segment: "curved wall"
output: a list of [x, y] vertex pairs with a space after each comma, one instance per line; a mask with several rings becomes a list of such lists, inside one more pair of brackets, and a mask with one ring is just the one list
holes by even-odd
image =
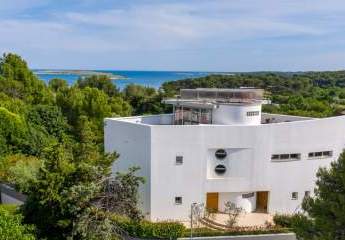
[[223, 104], [225, 105], [220, 105], [212, 111], [212, 122], [213, 124], [224, 125], [231, 125], [235, 124], [248, 125], [257, 125], [261, 124], [261, 104], [249, 105], [231, 105], [227, 104], [227, 105]]
[[244, 212], [249, 213], [255, 211], [256, 205], [256, 196], [254, 195], [253, 197], [249, 198], [243, 198], [242, 195], [247, 193], [248, 192], [231, 193], [225, 192], [227, 193], [219, 193], [219, 211], [224, 212], [225, 210], [225, 206], [226, 202], [230, 201], [232, 203], [236, 204], [236, 208], [237, 207], [243, 208]]

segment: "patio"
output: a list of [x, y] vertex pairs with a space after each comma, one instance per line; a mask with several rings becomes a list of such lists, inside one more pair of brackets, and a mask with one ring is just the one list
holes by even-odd
[[[269, 214], [265, 213], [261, 213], [253, 212], [254, 213], [249, 213], [241, 214], [239, 217], [236, 225], [239, 226], [244, 227], [261, 226], [265, 226], [266, 223], [270, 223], [273, 224], [273, 216]], [[213, 218], [210, 219], [214, 221], [215, 222], [224, 225], [226, 225], [226, 220], [227, 222], [228, 218], [227, 214], [221, 213], [216, 213], [218, 214], [214, 214]]]

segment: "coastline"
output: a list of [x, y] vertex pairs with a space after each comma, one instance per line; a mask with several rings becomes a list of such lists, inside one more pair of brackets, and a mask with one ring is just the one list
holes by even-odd
[[94, 75], [99, 76], [107, 76], [111, 79], [109, 80], [120, 80], [128, 79], [127, 77], [120, 75], [107, 72], [96, 71], [88, 70], [37, 70], [33, 72], [37, 75], [76, 75], [82, 77], [90, 76]]

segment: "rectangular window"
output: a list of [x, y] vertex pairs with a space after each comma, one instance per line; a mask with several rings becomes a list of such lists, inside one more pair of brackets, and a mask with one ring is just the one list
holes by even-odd
[[182, 203], [182, 197], [178, 196], [179, 197], [175, 197], [175, 204], [177, 205], [181, 205]]
[[250, 198], [254, 197], [254, 192], [252, 192], [250, 193], [242, 194], [242, 198], [246, 199], [244, 198]]
[[331, 157], [332, 155], [332, 151], [324, 151], [323, 154], [324, 157]]
[[310, 197], [310, 191], [305, 191], [304, 197]]
[[274, 154], [271, 156], [271, 160], [274, 162], [275, 160], [276, 162], [283, 161], [293, 161], [300, 160], [301, 158], [301, 154], [299, 153], [292, 153], [290, 154]]
[[311, 152], [308, 154], [308, 158], [311, 159], [326, 158], [331, 157], [333, 156], [333, 152], [331, 151], [322, 151], [318, 152]]
[[322, 157], [322, 152], [316, 152], [315, 155], [315, 157]]
[[250, 111], [246, 113], [248, 117], [249, 116], [257, 116], [261, 113], [258, 111]]
[[298, 198], [298, 192], [292, 192], [291, 197], [292, 200], [297, 200]]
[[183, 156], [176, 156], [176, 165], [182, 165], [183, 163]]

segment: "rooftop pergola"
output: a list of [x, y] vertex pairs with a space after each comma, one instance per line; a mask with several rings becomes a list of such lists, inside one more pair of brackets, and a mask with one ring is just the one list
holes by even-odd
[[207, 100], [228, 101], [232, 102], [239, 101], [254, 101], [263, 100], [263, 96], [264, 90], [262, 89], [247, 88], [231, 89], [208, 88], [199, 88], [195, 89], [180, 89], [180, 99], [187, 99], [200, 100], [202, 99]]
[[206, 88], [199, 88], [195, 89], [181, 89], [178, 97], [170, 99], [163, 100], [164, 103], [173, 105], [174, 119], [177, 124], [182, 124], [189, 122], [196, 124], [201, 123], [212, 123], [212, 113], [211, 109], [215, 108], [220, 104], [243, 105], [261, 103], [263, 99], [263, 95], [264, 91], [261, 89], [248, 88], [230, 89]]
[[218, 104], [249, 104], [260, 103], [263, 99], [263, 95], [264, 91], [261, 89], [246, 88], [232, 89], [205, 88], [204, 88], [199, 88], [195, 89], [180, 89], [180, 95], [175, 98], [172, 98], [163, 100], [164, 103], [169, 104], [176, 106], [183, 106], [205, 108], [205, 109], [214, 107]]

